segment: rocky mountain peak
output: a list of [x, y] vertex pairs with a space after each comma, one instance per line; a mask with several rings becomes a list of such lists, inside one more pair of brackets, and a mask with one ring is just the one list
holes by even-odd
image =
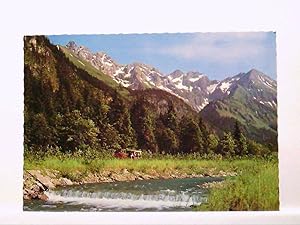
[[262, 72], [254, 68], [253, 68], [247, 72], [247, 74], [252, 75], [257, 75], [262, 73]]
[[189, 71], [191, 72], [187, 72], [184, 77], [184, 81], [191, 83], [199, 83], [199, 81], [204, 82], [202, 81], [206, 82], [209, 82], [209, 80], [207, 76], [206, 76], [202, 73], [195, 71]]
[[68, 48], [72, 50], [74, 50], [78, 48], [78, 47], [75, 42], [76, 41], [72, 41], [68, 42], [69, 43], [65, 46]]
[[269, 77], [265, 74], [260, 71], [255, 69], [252, 69], [246, 73], [240, 75], [241, 80], [240, 78], [239, 84], [248, 88], [254, 86], [261, 89], [273, 89], [273, 91], [275, 91], [277, 87], [276, 81]]
[[245, 76], [250, 80], [258, 80], [260, 76], [265, 76], [263, 73], [255, 69], [252, 69], [246, 73]]
[[203, 76], [203, 74], [197, 71], [190, 71], [185, 74], [189, 77], [198, 77]]
[[184, 73], [180, 70], [178, 69], [176, 70], [169, 74], [169, 75], [172, 79], [177, 78], [183, 75]]

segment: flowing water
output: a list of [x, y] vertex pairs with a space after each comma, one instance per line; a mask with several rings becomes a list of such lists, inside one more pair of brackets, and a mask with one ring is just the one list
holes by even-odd
[[166, 179], [164, 180], [149, 180], [122, 182], [78, 185], [63, 187], [52, 190], [46, 193], [49, 198], [46, 202], [38, 200], [24, 200], [24, 210], [27, 211], [191, 211], [193, 206], [207, 201], [208, 190], [199, 187], [202, 183], [222, 180], [222, 178], [211, 178], [207, 177], [205, 178]]

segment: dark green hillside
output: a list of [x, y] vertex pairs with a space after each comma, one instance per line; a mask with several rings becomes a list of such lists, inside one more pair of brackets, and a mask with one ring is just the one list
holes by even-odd
[[[108, 147], [112, 144], [107, 141], [107, 136], [120, 135], [128, 135], [127, 139], [132, 141], [126, 145], [135, 146], [134, 135], [131, 128], [129, 111], [127, 107], [129, 103], [116, 88], [113, 88], [97, 77], [91, 75], [86, 71], [71, 63], [64, 53], [54, 46], [44, 37], [25, 37], [24, 44], [25, 63], [24, 67], [25, 103], [25, 146], [35, 148], [49, 146], [60, 147], [65, 151], [73, 150], [77, 148], [98, 146], [103, 147]], [[109, 119], [112, 118], [113, 107], [119, 107], [120, 105], [124, 106], [123, 114], [118, 116], [120, 121], [125, 127], [113, 127], [109, 126]], [[122, 145], [124, 141], [120, 140], [117, 144]], [[119, 99], [118, 104], [113, 100]], [[111, 132], [106, 135], [105, 132]]]
[[269, 143], [276, 148], [277, 144], [277, 117], [276, 110], [269, 107], [254, 100], [251, 94], [245, 90], [245, 88], [239, 85], [238, 85], [234, 91], [230, 96], [226, 98], [221, 100], [217, 100], [212, 102], [201, 111], [201, 115], [205, 121], [207, 121], [220, 135], [224, 132], [227, 132], [232, 130], [236, 120], [241, 124], [241, 126], [247, 137], [262, 143]]
[[[25, 119], [25, 148], [34, 151], [45, 151], [51, 147], [66, 152], [73, 152], [79, 150], [92, 149], [98, 151], [111, 151], [121, 148], [131, 147], [140, 148], [154, 152], [168, 152], [167, 146], [161, 144], [170, 137], [161, 138], [160, 134], [172, 134], [174, 143], [181, 143], [179, 130], [175, 130], [174, 125], [166, 121], [167, 116], [172, 116], [175, 124], [179, 124], [183, 117], [188, 117], [198, 121], [197, 114], [183, 101], [168, 93], [159, 90], [131, 91], [118, 85], [108, 76], [94, 69], [84, 62], [85, 66], [75, 63], [77, 59], [72, 60], [65, 50], [51, 44], [48, 39], [42, 36], [24, 37], [24, 47], [25, 63], [24, 67], [25, 105], [24, 115]], [[178, 144], [172, 153], [176, 153], [180, 151]]]
[[192, 117], [197, 117], [197, 113], [187, 104], [181, 99], [176, 97], [168, 92], [157, 89], [147, 89], [143, 90], [134, 90], [132, 91], [132, 95], [136, 101], [142, 98], [147, 99], [147, 104], [151, 105], [153, 111], [156, 112], [160, 114], [164, 114], [168, 111], [170, 107], [173, 107], [174, 112], [176, 112], [177, 116], [179, 119], [185, 116]]

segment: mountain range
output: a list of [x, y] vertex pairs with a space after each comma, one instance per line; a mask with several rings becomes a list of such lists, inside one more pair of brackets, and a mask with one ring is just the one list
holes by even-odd
[[102, 52], [93, 53], [87, 48], [82, 46], [78, 46], [74, 41], [70, 41], [65, 48], [71, 56], [78, 57], [79, 60], [84, 60], [88, 62], [94, 67], [111, 77], [115, 81], [123, 86], [133, 90], [152, 88], [161, 89], [181, 98], [197, 111], [201, 111], [210, 102], [227, 98], [233, 96], [238, 87], [241, 87], [252, 96], [255, 101], [272, 109], [276, 109], [277, 105], [276, 91], [277, 85], [275, 81], [260, 71], [253, 69], [246, 73], [242, 73], [225, 79], [220, 81], [214, 80], [210, 80], [207, 75], [196, 71], [192, 71], [184, 73], [180, 70], [176, 70], [169, 74], [164, 74], [154, 67], [141, 63], [134, 63], [126, 65], [120, 65], [108, 55]]
[[277, 129], [277, 82], [259, 70], [253, 69], [247, 72], [228, 77], [220, 81], [214, 80], [210, 80], [208, 76], [200, 72], [192, 71], [184, 73], [180, 70], [176, 70], [169, 74], [164, 74], [154, 67], [141, 63], [134, 63], [126, 65], [120, 65], [108, 55], [102, 52], [92, 53], [87, 47], [79, 46], [71, 40], [64, 48], [65, 52], [70, 55], [89, 63], [95, 68], [110, 76], [114, 81], [123, 86], [132, 90], [155, 89], [160, 89], [170, 93], [182, 99], [196, 111], [201, 113], [202, 117], [220, 134], [225, 130], [231, 130], [233, 125], [232, 119], [238, 120], [244, 127], [245, 132], [252, 138], [263, 141], [268, 140], [276, 141]]

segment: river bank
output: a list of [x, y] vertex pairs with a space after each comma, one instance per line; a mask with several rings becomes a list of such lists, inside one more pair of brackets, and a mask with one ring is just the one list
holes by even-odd
[[197, 206], [195, 210], [202, 211], [252, 211], [279, 210], [279, 184], [278, 161], [274, 160], [268, 161], [267, 160], [263, 161], [257, 160], [245, 167], [238, 176], [233, 179], [228, 179], [224, 180], [224, 184], [220, 187], [220, 183], [211, 182], [203, 185], [208, 187], [215, 186], [210, 191], [207, 202]]
[[259, 158], [237, 159], [217, 159], [213, 160], [205, 159], [167, 159], [163, 158], [159, 159], [122, 160], [114, 159], [105, 159], [97, 158], [92, 160], [76, 157], [61, 158], [52, 156], [47, 158], [31, 160], [25, 158], [24, 163], [24, 180], [23, 195], [24, 199], [38, 199], [47, 200], [48, 198], [44, 192], [48, 189], [53, 190], [57, 187], [93, 183], [108, 184], [119, 181], [132, 182], [136, 181], [165, 179], [175, 180], [176, 178], [227, 177], [221, 184], [215, 182], [202, 183], [195, 186], [209, 190], [208, 202], [193, 209], [203, 211], [207, 210], [212, 211], [219, 210], [223, 211], [234, 210], [278, 210], [279, 206], [278, 167], [278, 163], [277, 159], [263, 159]]
[[24, 170], [23, 181], [23, 199], [29, 200], [32, 199], [36, 199], [47, 200], [48, 196], [44, 192], [50, 189], [50, 190], [60, 186], [76, 185], [92, 183], [112, 182], [121, 181], [147, 180], [152, 179], [165, 179], [188, 178], [213, 177], [221, 177], [236, 176], [237, 172], [220, 170], [218, 171], [214, 168], [209, 169], [204, 173], [197, 174], [195, 173], [188, 173], [178, 170], [170, 170], [162, 172], [159, 172], [153, 169], [146, 172], [138, 171], [129, 171], [125, 168], [119, 171], [103, 171], [95, 173], [91, 172], [83, 172], [77, 171], [76, 173], [72, 173], [73, 176], [67, 175], [60, 171], [51, 169], [33, 170]]

